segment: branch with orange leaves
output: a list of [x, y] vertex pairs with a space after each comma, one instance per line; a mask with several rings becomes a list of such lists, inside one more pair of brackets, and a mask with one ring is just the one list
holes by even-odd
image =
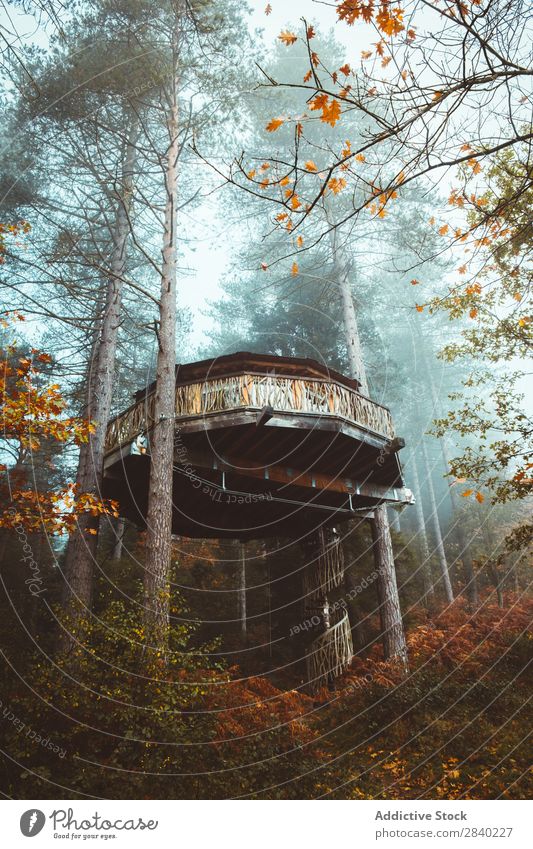
[[[369, 25], [380, 34], [374, 50], [363, 51], [361, 66], [356, 72], [347, 62], [335, 69], [328, 69], [312, 45], [316, 29], [303, 19], [303, 36], [286, 30], [278, 37], [288, 49], [299, 42], [305, 44], [310, 66], [301, 83], [275, 80], [265, 71], [265, 86], [300, 91], [305, 98], [304, 110], [272, 118], [265, 127], [271, 137], [293, 124], [295, 141], [289, 157], [285, 141], [279, 152], [254, 156], [254, 161], [263, 163], [258, 174], [252, 160], [243, 155], [234, 161], [226, 173], [218, 169], [221, 177], [255, 196], [285, 207], [288, 214], [287, 229], [299, 228], [334, 185], [364, 196], [336, 218], [331, 226], [341, 226], [351, 220], [355, 221], [363, 210], [383, 216], [386, 206], [408, 183], [470, 162], [472, 177], [481, 171], [483, 160], [497, 152], [533, 140], [533, 131], [525, 119], [529, 98], [519, 87], [533, 78], [533, 69], [521, 57], [521, 51], [527, 56], [529, 41], [520, 17], [520, 1], [510, 16], [508, 4], [498, 0], [482, 0], [468, 4], [458, 0], [444, 5], [436, 0], [420, 0], [411, 7], [411, 21], [428, 9], [442, 29], [405, 24], [403, 8], [390, 2], [349, 0], [336, 4], [339, 23]], [[348, 152], [325, 156], [311, 174], [305, 163], [315, 160], [313, 143], [306, 137], [305, 126], [316, 121], [335, 128], [349, 112], [360, 114], [373, 123], [358, 143], [351, 142]], [[371, 58], [381, 69], [394, 68], [393, 76], [378, 77], [366, 67]], [[494, 109], [496, 101], [506, 111], [505, 120], [491, 121], [486, 105]], [[293, 193], [278, 191], [287, 178], [298, 185], [296, 207]], [[498, 31], [498, 45], [491, 45], [492, 31]], [[462, 151], [466, 135], [471, 146], [467, 154]], [[269, 178], [260, 170], [270, 168]], [[446, 52], [435, 48], [446, 44]]]
[[[11, 490], [9, 497], [3, 498], [4, 503], [9, 504], [0, 513], [0, 528], [14, 530], [23, 529], [25, 533], [43, 532], [50, 535], [60, 535], [71, 534], [78, 525], [78, 520], [84, 516], [97, 516], [108, 515], [118, 518], [118, 503], [110, 499], [101, 499], [91, 493], [80, 492], [74, 483], [63, 488], [46, 492], [40, 492], [25, 488]], [[87, 528], [87, 534], [97, 534], [91, 526]]]

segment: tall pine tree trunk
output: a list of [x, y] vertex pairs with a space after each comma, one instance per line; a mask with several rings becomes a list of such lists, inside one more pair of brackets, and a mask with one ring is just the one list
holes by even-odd
[[[96, 426], [87, 444], [83, 445], [80, 452], [76, 482], [79, 491], [92, 493], [99, 498], [101, 492], [106, 429], [111, 408], [115, 359], [120, 321], [122, 296], [129, 228], [129, 218], [135, 165], [137, 126], [135, 121], [131, 128], [125, 150], [121, 182], [115, 215], [112, 253], [110, 261], [104, 308], [99, 337], [96, 341], [92, 369], [87, 382], [87, 394], [86, 415]], [[99, 517], [88, 515], [79, 517], [76, 529], [69, 539], [65, 562], [64, 607], [71, 620], [73, 634], [61, 637], [60, 642], [63, 649], [68, 648], [77, 637], [81, 626], [81, 620], [91, 610], [93, 589], [93, 568], [97, 549]]]
[[179, 146], [178, 99], [178, 38], [176, 33], [173, 49], [173, 76], [171, 98], [167, 122], [169, 142], [166, 158], [165, 183], [166, 199], [162, 259], [162, 266], [155, 397], [154, 402], [154, 423], [149, 436], [150, 469], [147, 519], [146, 560], [144, 575], [144, 627], [146, 644], [149, 649], [148, 665], [152, 666], [155, 656], [165, 661], [168, 649], [169, 611], [170, 588], [169, 581], [172, 544], [172, 523], [175, 408], [176, 310], [177, 205], [177, 187]]
[[454, 598], [442, 536], [432, 478], [431, 470], [429, 464], [427, 450], [424, 438], [421, 438], [421, 450], [426, 476], [426, 487], [430, 506], [431, 520], [433, 527], [436, 545], [437, 556], [441, 574], [442, 586], [447, 603], [452, 603]]
[[[394, 559], [386, 504], [381, 504], [374, 509], [374, 516], [371, 520], [374, 558], [378, 574], [377, 583], [380, 600], [380, 612], [384, 653], [386, 659], [396, 657], [405, 665], [407, 660], [407, 651], [401, 613], [400, 603], [396, 579]], [[334, 267], [334, 277], [340, 289], [343, 311], [343, 324], [349, 363], [350, 375], [360, 382], [362, 393], [368, 396], [368, 386], [354, 304], [349, 284], [347, 268], [341, 268], [337, 256], [336, 231], [332, 231], [331, 239]]]
[[[371, 526], [374, 554], [376, 562], [380, 564], [380, 570], [377, 582], [377, 587], [382, 635], [382, 640], [385, 659], [394, 658], [398, 659], [406, 669], [408, 659], [398, 591], [394, 563], [392, 545], [386, 510], [379, 509], [375, 512]], [[390, 562], [394, 565], [389, 568]]]

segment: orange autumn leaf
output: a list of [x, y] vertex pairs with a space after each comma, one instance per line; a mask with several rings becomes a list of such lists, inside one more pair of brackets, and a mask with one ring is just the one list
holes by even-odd
[[288, 213], [286, 212], [281, 212], [276, 215], [276, 220], [281, 222], [282, 221], [286, 220], [288, 217]]
[[462, 497], [468, 498], [473, 492], [473, 489], [468, 489], [461, 493]]
[[310, 39], [314, 38], [316, 35], [313, 25], [309, 25], [307, 29], [307, 38]]
[[292, 276], [296, 276], [297, 275], [299, 271], [299, 267], [297, 262], [293, 262], [291, 270]]
[[334, 98], [330, 101], [328, 95], [324, 94], [319, 94], [310, 101], [309, 108], [313, 111], [323, 110], [320, 120], [333, 126], [335, 126], [341, 115], [341, 107], [339, 101]]
[[290, 179], [287, 175], [280, 180], [280, 186], [285, 187], [283, 186], [287, 186], [290, 182]]
[[325, 107], [328, 101], [328, 95], [324, 94], [318, 94], [311, 100], [309, 104], [309, 108], [313, 111], [321, 110]]
[[247, 176], [250, 180], [254, 178], [256, 174], [256, 170], [254, 169], [253, 169], [247, 173]]
[[346, 76], [347, 76], [351, 73], [351, 69], [350, 65], [347, 63], [345, 64], [339, 68], [339, 71]]
[[312, 160], [308, 160], [305, 164], [304, 166], [306, 170], [310, 171], [315, 172], [318, 170], [316, 165]]
[[298, 40], [296, 35], [288, 31], [282, 31], [278, 38], [280, 40], [287, 46], [291, 46]]
[[339, 194], [346, 186], [346, 180], [343, 178], [331, 178], [328, 182], [328, 188], [335, 194]]
[[477, 491], [475, 496], [476, 500], [480, 503], [483, 503], [485, 499], [484, 500], [484, 496], [481, 492]]
[[364, 154], [358, 153], [360, 154], [356, 154], [355, 159], [358, 162], [362, 163], [366, 161], [366, 158]]
[[260, 166], [260, 170], [263, 171], [265, 171], [269, 169], [270, 168], [270, 164], [266, 162], [265, 162]]
[[469, 313], [470, 317], [471, 318], [473, 319], [477, 317], [478, 313], [478, 311], [476, 308], [472, 308]]
[[311, 79], [312, 75], [312, 71], [310, 70], [304, 75], [303, 80], [305, 83], [309, 81]]
[[416, 279], [412, 279], [410, 282], [412, 286], [419, 285], [420, 283], [420, 281]]
[[361, 52], [361, 58], [364, 60], [370, 59], [373, 54], [372, 55], [372, 51], [366, 50]]
[[439, 235], [444, 236], [446, 235], [449, 229], [449, 225], [445, 224], [441, 226], [438, 231], [439, 233]]
[[302, 236], [300, 234], [297, 238], [297, 245], [300, 249], [303, 246], [304, 242], [304, 240]]
[[266, 126], [266, 131], [271, 133], [277, 131], [284, 122], [284, 120], [280, 118], [273, 118]]
[[301, 203], [297, 195], [293, 195], [290, 200], [291, 206], [294, 210], [298, 209], [301, 205]]
[[341, 117], [341, 107], [339, 101], [332, 99], [332, 101], [323, 108], [323, 112], [321, 118], [322, 121], [328, 124], [333, 127]]
[[416, 307], [416, 311], [420, 313], [423, 312], [425, 306], [416, 304], [415, 307]]

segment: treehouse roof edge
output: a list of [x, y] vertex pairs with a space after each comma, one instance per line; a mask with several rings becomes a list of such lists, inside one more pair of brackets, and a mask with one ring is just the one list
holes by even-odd
[[[176, 380], [178, 385], [205, 379], [215, 379], [219, 377], [228, 377], [245, 371], [258, 374], [277, 374], [281, 376], [324, 380], [338, 383], [356, 391], [360, 391], [360, 382], [341, 373], [311, 358], [290, 357], [248, 352], [237, 352], [194, 362], [176, 365]], [[134, 396], [136, 403], [155, 389], [155, 381], [144, 389], [137, 391]]]

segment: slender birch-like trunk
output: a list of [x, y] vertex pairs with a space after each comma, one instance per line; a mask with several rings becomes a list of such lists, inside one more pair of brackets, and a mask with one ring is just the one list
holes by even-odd
[[169, 141], [166, 158], [165, 183], [166, 198], [162, 258], [162, 265], [155, 397], [154, 402], [154, 423], [149, 435], [150, 469], [147, 518], [146, 557], [144, 576], [144, 610], [143, 614], [146, 645], [151, 650], [147, 660], [150, 668], [156, 656], [166, 660], [168, 646], [170, 586], [169, 581], [172, 545], [172, 529], [174, 442], [176, 331], [176, 290], [178, 159], [179, 155], [178, 90], [178, 35], [176, 31], [173, 47], [173, 78], [167, 122]]
[[431, 516], [431, 520], [435, 537], [437, 556], [439, 564], [443, 589], [447, 603], [451, 603], [455, 600], [449, 574], [448, 565], [444, 548], [435, 495], [425, 440], [422, 437], [421, 444], [421, 449], [422, 457], [426, 474], [426, 487], [428, 495]]
[[[462, 559], [466, 581], [466, 593], [470, 605], [475, 608], [479, 605], [479, 595], [477, 578], [473, 566], [472, 559], [469, 549], [469, 541], [463, 527], [456, 491], [452, 484], [449, 490], [453, 516], [455, 520], [455, 530], [460, 548], [458, 557]], [[431, 371], [427, 364], [427, 354], [426, 356], [426, 368], [435, 414], [440, 415], [440, 406], [437, 396], [435, 385]], [[446, 437], [442, 437], [439, 442], [446, 471], [449, 472], [451, 464], [448, 442]]]
[[[371, 520], [375, 566], [378, 573], [377, 584], [380, 601], [380, 612], [384, 653], [386, 659], [396, 657], [406, 666], [407, 660], [407, 650], [402, 620], [390, 531], [386, 505], [382, 504], [374, 508], [374, 518]], [[333, 256], [335, 280], [340, 289], [343, 309], [343, 324], [349, 363], [350, 375], [360, 382], [362, 394], [368, 395], [368, 386], [354, 304], [349, 284], [347, 268], [340, 268], [337, 257], [336, 231], [331, 231], [331, 240]]]
[[435, 606], [435, 594], [431, 570], [430, 553], [427, 535], [417, 465], [413, 460], [409, 468], [411, 473], [413, 490], [415, 497], [415, 505], [417, 525], [417, 534], [419, 546], [419, 554], [422, 566], [422, 575], [424, 591], [424, 601], [428, 610], [432, 610]]
[[[96, 341], [92, 369], [88, 379], [86, 416], [95, 423], [95, 429], [87, 444], [81, 446], [76, 482], [80, 492], [89, 492], [99, 497], [101, 492], [106, 429], [111, 407], [113, 386], [114, 367], [120, 321], [121, 307], [129, 229], [129, 220], [136, 154], [137, 123], [133, 122], [127, 142], [123, 164], [121, 184], [115, 215], [112, 252], [106, 291], [104, 309], [99, 336]], [[65, 562], [65, 583], [63, 597], [65, 610], [71, 618], [74, 633], [70, 636], [60, 638], [62, 648], [67, 648], [75, 638], [82, 618], [91, 611], [93, 590], [93, 571], [98, 539], [99, 520], [97, 516], [88, 515], [79, 517], [77, 526], [69, 540]]]

